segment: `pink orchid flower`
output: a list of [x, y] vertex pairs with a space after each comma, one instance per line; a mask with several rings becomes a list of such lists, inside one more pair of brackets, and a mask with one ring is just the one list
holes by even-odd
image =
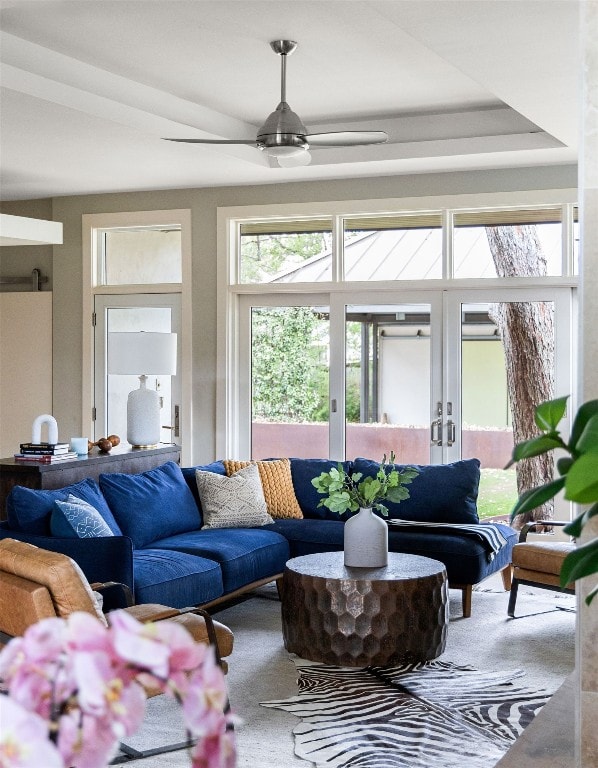
[[216, 663], [213, 652], [206, 654], [203, 665], [192, 672], [189, 678], [187, 691], [183, 699], [183, 715], [187, 726], [193, 733], [200, 735], [217, 730], [227, 704], [227, 694], [225, 678], [221, 670]]
[[205, 651], [201, 644], [196, 643], [184, 627], [174, 622], [159, 622], [142, 624], [124, 611], [114, 611], [110, 617], [115, 650], [120, 657], [146, 669], [162, 681], [177, 671], [193, 669], [201, 663]]
[[101, 623], [96, 617], [91, 614], [84, 612], [75, 612], [70, 615], [66, 621], [67, 632], [66, 643], [68, 650], [97, 651], [112, 654], [112, 643], [111, 638], [106, 626]]
[[125, 682], [116, 670], [111, 658], [102, 652], [89, 653], [85, 652], [75, 652], [73, 660], [74, 671], [78, 690], [78, 702], [83, 713], [98, 718], [108, 718], [118, 725], [123, 734], [131, 734], [141, 725], [145, 712], [145, 693], [140, 685], [135, 682]]
[[2, 711], [2, 734], [0, 738], [0, 768], [105, 768], [117, 751], [119, 741], [135, 732], [142, 722], [145, 713], [146, 685], [170, 694], [181, 702], [185, 725], [191, 734], [201, 739], [192, 751], [193, 768], [233, 768], [235, 761], [234, 734], [227, 728], [237, 720], [226, 711], [227, 698], [224, 675], [215, 661], [213, 649], [195, 642], [183, 627], [173, 622], [142, 624], [123, 611], [111, 615], [113, 623], [109, 629], [91, 614], [75, 613], [67, 619], [47, 619], [29, 628], [22, 638], [14, 638], [0, 653], [0, 680], [8, 691], [8, 696], [0, 695]]
[[0, 654], [0, 677], [5, 683], [12, 698], [23, 706], [47, 719], [51, 717], [52, 701], [66, 701], [73, 695], [76, 685], [72, 675], [71, 664], [63, 648], [63, 644], [66, 637], [63, 620], [52, 618], [41, 621], [29, 628], [22, 638], [16, 638], [7, 645]]
[[114, 648], [119, 657], [139, 667], [144, 668], [160, 679], [168, 678], [170, 650], [166, 644], [162, 642], [157, 629], [158, 624], [142, 624], [124, 611], [114, 611], [110, 617]]
[[236, 761], [236, 753], [233, 736], [231, 732], [224, 730], [218, 733], [212, 734], [200, 740], [194, 747], [191, 754], [192, 762], [192, 768], [234, 768]]
[[87, 716], [82, 716], [80, 711], [75, 710], [61, 717], [59, 724], [58, 748], [64, 760], [64, 764], [70, 768], [106, 768], [118, 751], [119, 740], [115, 735], [110, 723], [106, 721]]
[[64, 768], [65, 765], [58, 750], [48, 739], [47, 723], [37, 715], [29, 711], [7, 696], [0, 694], [0, 719], [2, 726], [0, 737], [0, 764], [1, 768], [53, 768]]

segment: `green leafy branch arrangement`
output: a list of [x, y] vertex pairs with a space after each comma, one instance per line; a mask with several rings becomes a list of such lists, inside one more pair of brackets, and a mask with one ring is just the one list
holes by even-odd
[[341, 514], [348, 510], [355, 511], [361, 508], [373, 508], [386, 517], [389, 509], [380, 502], [387, 500], [398, 503], [410, 497], [407, 487], [420, 472], [413, 467], [407, 467], [400, 473], [395, 467], [395, 454], [391, 451], [388, 462], [385, 454], [376, 475], [363, 477], [363, 473], [348, 474], [340, 462], [328, 472], [324, 472], [311, 481], [319, 493], [326, 494], [326, 498], [320, 501], [319, 506], [324, 506], [334, 512]]
[[[574, 538], [578, 538], [587, 522], [598, 513], [598, 400], [592, 400], [581, 405], [575, 417], [568, 442], [563, 439], [558, 427], [565, 414], [568, 396], [541, 403], [535, 410], [535, 422], [542, 434], [529, 440], [518, 443], [514, 448], [511, 460], [507, 466], [526, 458], [542, 455], [553, 449], [563, 449], [568, 455], [558, 459], [556, 465], [559, 477], [547, 483], [529, 490], [521, 495], [511, 513], [511, 521], [518, 515], [528, 512], [541, 505], [564, 489], [566, 499], [582, 504], [592, 505], [562, 529]], [[561, 569], [560, 580], [561, 586], [598, 572], [598, 536], [567, 554]], [[588, 605], [598, 593], [598, 585], [585, 597]]]

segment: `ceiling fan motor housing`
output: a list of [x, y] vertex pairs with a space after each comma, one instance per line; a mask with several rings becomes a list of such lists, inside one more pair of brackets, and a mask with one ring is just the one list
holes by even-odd
[[307, 150], [309, 146], [306, 136], [307, 131], [300, 118], [290, 107], [287, 102], [281, 101], [274, 112], [270, 114], [258, 132], [257, 141], [259, 149], [286, 148], [300, 150]]

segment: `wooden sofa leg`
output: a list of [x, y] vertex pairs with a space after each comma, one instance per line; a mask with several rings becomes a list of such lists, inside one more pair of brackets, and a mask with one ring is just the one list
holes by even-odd
[[513, 567], [510, 563], [509, 565], [502, 569], [501, 574], [503, 584], [505, 591], [510, 591], [512, 584]]
[[462, 609], [464, 618], [468, 618], [471, 616], [472, 598], [472, 593], [473, 585], [469, 584], [462, 587]]
[[514, 618], [516, 601], [517, 597], [518, 587], [518, 580], [513, 577], [512, 582], [508, 606], [508, 616]]

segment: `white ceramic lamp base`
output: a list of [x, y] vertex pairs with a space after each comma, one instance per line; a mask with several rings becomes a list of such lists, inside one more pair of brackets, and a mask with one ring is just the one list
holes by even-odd
[[388, 562], [388, 528], [386, 522], [374, 513], [371, 508], [361, 508], [359, 512], [346, 521], [344, 527], [344, 565], [348, 567], [356, 567], [373, 568], [386, 566]]
[[156, 390], [147, 389], [146, 384], [147, 376], [143, 375], [140, 378], [140, 388], [129, 392], [127, 406], [127, 440], [133, 447], [155, 447], [160, 441], [160, 396]]

